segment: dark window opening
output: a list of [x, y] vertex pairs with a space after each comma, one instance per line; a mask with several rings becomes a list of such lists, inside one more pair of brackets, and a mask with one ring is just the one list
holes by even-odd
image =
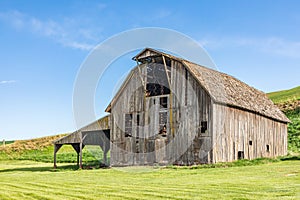
[[136, 118], [137, 124], [137, 126], [140, 126], [140, 115], [138, 113], [136, 117], [138, 118]]
[[140, 127], [142, 124], [141, 117], [140, 119], [140, 115], [138, 112], [136, 115], [136, 139], [139, 139]]
[[266, 145], [266, 151], [269, 152], [270, 152], [270, 146], [268, 145]]
[[157, 96], [161, 95], [170, 94], [170, 87], [168, 81], [167, 73], [163, 64], [155, 63], [149, 63], [147, 67], [147, 77], [146, 92], [146, 96]]
[[188, 102], [188, 71], [186, 68], [185, 73], [185, 106], [187, 106]]
[[238, 151], [238, 160], [244, 159], [244, 151]]
[[188, 80], [188, 70], [186, 68], [185, 73], [185, 79]]
[[160, 100], [160, 104], [161, 108], [168, 108], [168, 98], [166, 97], [161, 97]]
[[132, 137], [132, 114], [125, 114], [125, 137]]
[[252, 145], [252, 141], [249, 141], [249, 145]]
[[201, 133], [205, 133], [207, 130], [207, 121], [202, 121], [201, 124]]
[[147, 93], [146, 91], [146, 96], [157, 96], [161, 95], [170, 94], [170, 89], [167, 87], [163, 85], [161, 85], [157, 83], [147, 83], [146, 87]]

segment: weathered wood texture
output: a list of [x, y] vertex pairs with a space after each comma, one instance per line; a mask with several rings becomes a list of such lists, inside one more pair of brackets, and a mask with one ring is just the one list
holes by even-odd
[[[213, 130], [213, 162], [230, 162], [238, 159], [238, 151], [243, 152], [244, 158], [247, 159], [253, 159], [263, 157], [274, 157], [288, 154], [287, 153], [287, 124], [270, 119], [258, 114], [253, 113], [219, 104], [214, 104], [213, 109], [213, 119], [214, 123]], [[267, 145], [269, 146], [269, 150], [267, 149]]]
[[[143, 64], [132, 70], [130, 78], [126, 80], [126, 84], [117, 94], [118, 98], [114, 99], [111, 109], [112, 120], [111, 135], [111, 166], [141, 165], [145, 165], [157, 163], [162, 164], [178, 164], [187, 165], [201, 163], [208, 163], [211, 159], [211, 131], [212, 123], [210, 110], [211, 104], [211, 100], [209, 96], [180, 62], [168, 60], [167, 74], [170, 84], [171, 94], [148, 97], [145, 93], [145, 83], [147, 83], [147, 64]], [[125, 117], [126, 114], [130, 114], [132, 118], [130, 122], [132, 127], [132, 132], [130, 137], [126, 137], [126, 132]], [[201, 134], [201, 122], [208, 122], [208, 130]], [[166, 108], [160, 104], [161, 98], [167, 98], [168, 104]], [[165, 123], [166, 127], [166, 136], [159, 134]], [[157, 65], [163, 65], [161, 62]]]
[[140, 63], [131, 71], [106, 110], [112, 114], [103, 118], [55, 142], [57, 151], [60, 144], [68, 144], [77, 143], [76, 148], [81, 150], [86, 144], [98, 144], [107, 150], [104, 138], [98, 137], [101, 129], [110, 132], [110, 166], [117, 166], [167, 164], [189, 165], [206, 163], [227, 162], [243, 158], [250, 159], [261, 157], [273, 157], [287, 154], [287, 125], [289, 121], [283, 113], [269, 100], [265, 94], [230, 76], [155, 50], [145, 49], [133, 59]]

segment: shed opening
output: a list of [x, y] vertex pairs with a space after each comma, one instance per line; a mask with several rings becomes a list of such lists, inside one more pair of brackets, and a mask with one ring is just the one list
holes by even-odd
[[266, 145], [266, 151], [269, 152], [270, 152], [270, 146], [268, 145]]
[[249, 144], [251, 147], [252, 145], [252, 141], [250, 139]]

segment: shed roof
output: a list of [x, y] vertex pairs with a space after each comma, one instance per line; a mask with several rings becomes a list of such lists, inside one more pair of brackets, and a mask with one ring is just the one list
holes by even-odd
[[[215, 103], [227, 105], [254, 112], [273, 119], [286, 123], [290, 121], [280, 109], [269, 99], [265, 93], [254, 88], [231, 76], [221, 72], [196, 64], [184, 59], [162, 52], [150, 48], [146, 48], [135, 56], [133, 60], [139, 61], [152, 56], [165, 56], [171, 59], [177, 60], [183, 64], [195, 78], [204, 88], [209, 94], [212, 98]], [[108, 112], [111, 108], [111, 103], [106, 110]]]
[[110, 129], [110, 115], [107, 115], [79, 129], [68, 135], [53, 141], [54, 144], [71, 144], [78, 143], [82, 142], [82, 134], [80, 134], [84, 131], [88, 131], [105, 130]]

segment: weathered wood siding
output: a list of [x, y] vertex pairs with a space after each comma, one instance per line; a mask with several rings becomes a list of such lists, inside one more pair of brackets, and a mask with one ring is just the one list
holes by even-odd
[[[238, 153], [239, 151], [243, 152], [245, 159], [253, 159], [261, 157], [274, 157], [288, 154], [287, 153], [287, 124], [273, 120], [257, 114], [223, 105], [218, 104], [214, 104], [213, 109], [213, 119], [214, 123], [213, 130], [213, 162], [230, 162], [238, 159]], [[269, 152], [267, 149], [267, 145], [269, 145]]]
[[[188, 70], [180, 63], [176, 61], [172, 61], [171, 80], [171, 86], [173, 91], [172, 98], [172, 119], [173, 117], [172, 125], [174, 129], [174, 139], [174, 144], [171, 148], [172, 155], [176, 156], [175, 164], [191, 165], [192, 164], [209, 163], [211, 159], [211, 135], [212, 122], [211, 107], [212, 103], [210, 97]], [[201, 122], [207, 122], [208, 129], [203, 133], [201, 133]], [[183, 152], [185, 153], [180, 156]]]
[[[113, 100], [111, 111], [112, 120], [111, 133], [111, 166], [141, 165], [145, 165], [157, 163], [162, 164], [182, 164], [186, 165], [204, 163], [210, 162], [212, 158], [211, 150], [212, 138], [212, 126], [211, 99], [207, 93], [181, 63], [172, 60], [168, 62], [170, 66], [168, 74], [171, 87], [171, 95], [165, 95], [145, 97], [145, 85], [147, 81], [146, 64], [141, 65], [137, 67], [132, 71], [122, 87], [122, 90], [117, 93], [117, 98]], [[131, 114], [132, 118], [132, 137], [125, 137], [125, 114]], [[167, 115], [166, 124], [167, 136], [164, 137], [159, 134], [162, 117]], [[160, 97], [166, 97], [168, 102], [168, 107], [163, 109], [160, 105]], [[207, 122], [208, 130], [201, 134], [201, 122]]]

